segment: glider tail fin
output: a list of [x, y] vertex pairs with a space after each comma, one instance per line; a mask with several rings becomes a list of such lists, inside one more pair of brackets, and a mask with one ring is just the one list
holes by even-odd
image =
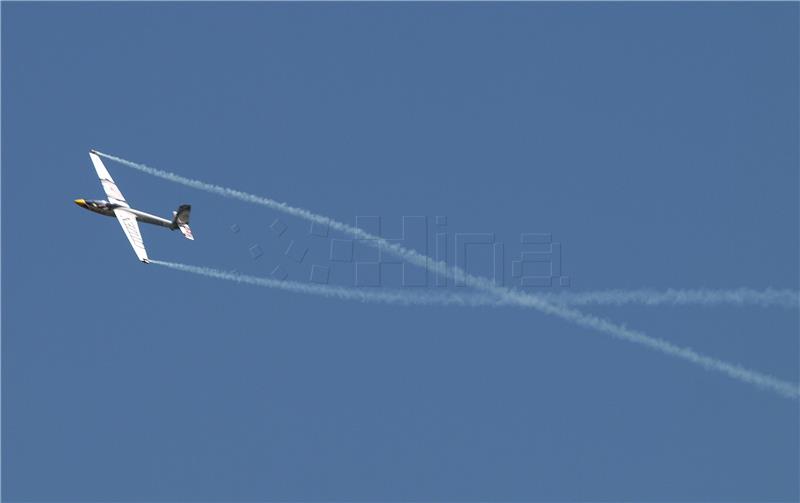
[[185, 204], [180, 206], [177, 211], [172, 213], [174, 214], [172, 224], [172, 229], [179, 229], [186, 239], [194, 240], [189, 224], [189, 220], [191, 208], [190, 205]]

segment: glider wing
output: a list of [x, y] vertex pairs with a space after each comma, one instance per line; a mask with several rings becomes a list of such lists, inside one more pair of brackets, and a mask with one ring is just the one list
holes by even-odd
[[137, 221], [136, 216], [122, 208], [116, 208], [114, 212], [139, 260], [148, 264], [149, 261]]
[[129, 207], [127, 202], [98, 155], [92, 150], [89, 155], [105, 192], [110, 202], [126, 208]]

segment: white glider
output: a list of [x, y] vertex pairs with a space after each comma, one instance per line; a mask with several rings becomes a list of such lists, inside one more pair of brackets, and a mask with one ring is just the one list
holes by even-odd
[[130, 207], [95, 150], [91, 150], [89, 155], [105, 192], [109, 200], [92, 200], [76, 199], [75, 203], [82, 207], [99, 214], [116, 217], [127, 237], [139, 260], [145, 263], [150, 263], [137, 221], [166, 227], [172, 230], [179, 229], [188, 240], [194, 240], [189, 224], [191, 205], [181, 205], [173, 214], [172, 220], [165, 219]]

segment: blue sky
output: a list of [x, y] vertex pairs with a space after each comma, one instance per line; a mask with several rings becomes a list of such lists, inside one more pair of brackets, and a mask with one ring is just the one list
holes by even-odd
[[[434, 253], [436, 234], [445, 234], [451, 262], [456, 233], [490, 233], [504, 247], [504, 284], [515, 287], [511, 261], [525, 250], [522, 233], [548, 234], [559, 244], [568, 287], [527, 287], [530, 292], [616, 288], [798, 288], [798, 4], [776, 4], [425, 4], [318, 4], [2, 3], [2, 416], [3, 498], [8, 501], [127, 500], [152, 501], [488, 500], [793, 501], [798, 499], [798, 401], [792, 401], [686, 363], [532, 311], [490, 308], [399, 307], [351, 303], [253, 288], [139, 264], [115, 221], [77, 208], [72, 199], [103, 197], [87, 155], [89, 147], [196, 178], [289, 202], [355, 225], [357, 217], [380, 217], [383, 236], [400, 237], [403, 216], [425, 216], [426, 232], [411, 245]], [[342, 236], [265, 209], [177, 186], [106, 162], [132, 205], [166, 216], [181, 203], [191, 203], [195, 243], [156, 227], [141, 228], [152, 257], [269, 277], [278, 265], [289, 280], [319, 281], [325, 273], [330, 284], [354, 285], [356, 263], [377, 259], [357, 243], [351, 260], [332, 260], [331, 248]], [[794, 382], [800, 381], [797, 309], [623, 306], [584, 309], [654, 336]], [[484, 248], [475, 246], [468, 267], [474, 274], [491, 274]], [[401, 265], [381, 264], [383, 286], [400, 287]]]

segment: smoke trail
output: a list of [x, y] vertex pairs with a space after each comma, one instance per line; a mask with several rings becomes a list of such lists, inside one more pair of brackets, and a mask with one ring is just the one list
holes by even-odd
[[647, 306], [670, 305], [689, 305], [712, 306], [729, 304], [739, 306], [750, 305], [766, 307], [800, 308], [800, 297], [796, 291], [771, 289], [761, 290], [739, 288], [730, 290], [686, 289], [670, 289], [663, 291], [659, 291], [651, 289], [631, 290], [610, 290], [590, 292], [567, 292], [552, 294], [542, 294], [544, 298], [552, 302], [576, 306], [583, 305], [610, 305], [639, 304]]
[[340, 300], [350, 300], [368, 303], [377, 303], [408, 306], [413, 305], [446, 305], [472, 307], [490, 305], [512, 305], [502, 300], [485, 295], [441, 295], [437, 293], [403, 291], [404, 290], [370, 290], [346, 287], [305, 283], [252, 276], [209, 268], [169, 262], [151, 259], [150, 263], [181, 271], [234, 282], [304, 294], [310, 294]]
[[[523, 296], [512, 300], [508, 298], [497, 299], [487, 295], [445, 295], [416, 292], [377, 290], [364, 290], [339, 286], [318, 285], [270, 279], [217, 270], [212, 268], [187, 265], [151, 259], [151, 263], [177, 270], [214, 278], [298, 293], [310, 294], [342, 300], [354, 300], [364, 302], [409, 305], [430, 305], [435, 304], [469, 306], [486, 305], [511, 305], [530, 308], [533, 304]], [[665, 353], [685, 359], [709, 369], [717, 370], [742, 381], [764, 387], [790, 398], [798, 398], [800, 391], [796, 385], [756, 371], [700, 354], [689, 348], [684, 348], [624, 327], [620, 327], [600, 318], [571, 311], [575, 315], [580, 316], [580, 324], [612, 333], [616, 337], [642, 344]]]
[[[520, 306], [520, 304], [488, 294], [467, 292], [411, 290], [386, 289], [365, 289], [341, 286], [314, 284], [252, 276], [205, 267], [186, 265], [150, 259], [152, 263], [178, 270], [236, 282], [286, 291], [296, 293], [316, 295], [334, 299], [407, 306], [416, 305], [428, 306], [433, 305], [469, 307], [483, 307]], [[626, 301], [603, 297], [604, 292], [582, 294], [545, 294], [539, 295], [547, 300], [561, 304], [574, 305], [613, 303], [621, 303]], [[712, 297], [711, 303], [719, 300]], [[686, 291], [692, 293], [702, 291]], [[716, 292], [707, 292], [711, 295]], [[627, 294], [632, 292], [622, 292]]]
[[589, 315], [562, 305], [553, 304], [542, 299], [499, 286], [486, 279], [470, 275], [457, 267], [449, 267], [444, 262], [432, 260], [417, 252], [362, 230], [326, 217], [267, 198], [188, 178], [109, 155], [96, 152], [100, 155], [151, 175], [197, 189], [264, 206], [313, 222], [318, 223], [360, 239], [412, 264], [425, 268], [433, 273], [482, 290], [509, 302], [514, 302], [540, 311], [623, 340], [627, 340], [721, 373], [738, 380], [758, 386], [795, 399], [800, 395], [800, 386], [726, 362], [702, 355], [689, 348], [682, 348], [673, 344], [615, 324], [597, 316]]

